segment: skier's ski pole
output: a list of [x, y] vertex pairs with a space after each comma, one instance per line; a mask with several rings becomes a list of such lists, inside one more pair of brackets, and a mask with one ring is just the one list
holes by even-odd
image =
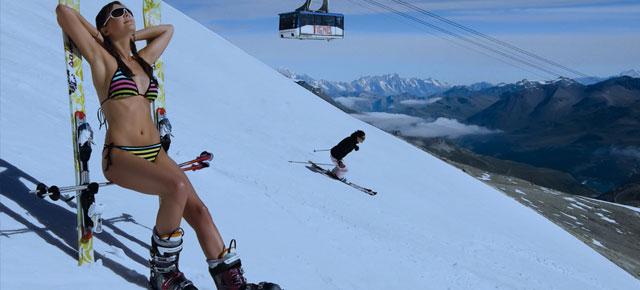
[[314, 149], [313, 152], [320, 152], [331, 151], [331, 149]]
[[[288, 161], [289, 163], [304, 164], [309, 164], [309, 162], [307, 161]], [[315, 164], [320, 165], [331, 166], [335, 166], [332, 164], [320, 163], [315, 163]]]

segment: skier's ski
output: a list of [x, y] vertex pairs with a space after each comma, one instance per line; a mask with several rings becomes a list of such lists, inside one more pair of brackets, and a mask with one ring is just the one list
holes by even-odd
[[312, 161], [307, 162], [311, 165], [306, 166], [308, 169], [314, 172], [322, 174], [328, 177], [341, 182], [350, 186], [354, 188], [370, 195], [373, 196], [377, 194], [377, 192], [371, 189], [367, 188], [361, 186], [346, 180], [344, 180], [338, 179], [336, 175], [334, 174], [329, 170], [325, 169]]
[[[91, 147], [93, 137], [93, 133], [86, 119], [83, 86], [82, 57], [79, 50], [67, 35], [63, 34], [68, 85], [69, 100], [71, 116], [72, 142], [73, 140], [75, 173], [77, 185], [84, 185], [90, 183], [88, 164], [92, 151]], [[93, 229], [95, 224], [100, 222], [100, 213], [95, 211], [95, 195], [98, 190], [85, 189], [76, 193], [77, 213], [78, 253], [78, 265], [94, 263], [93, 236]], [[59, 0], [59, 3], [70, 7], [79, 12], [80, 0]]]
[[[164, 65], [161, 57], [153, 65], [154, 70], [158, 85], [158, 96], [152, 104], [152, 110], [157, 127], [160, 133], [161, 141], [163, 147], [166, 152], [168, 152], [170, 146], [172, 134], [171, 135], [172, 128], [167, 115], [166, 106], [164, 74]], [[161, 0], [143, 0], [143, 9], [144, 27], [146, 28], [159, 25], [161, 24]]]

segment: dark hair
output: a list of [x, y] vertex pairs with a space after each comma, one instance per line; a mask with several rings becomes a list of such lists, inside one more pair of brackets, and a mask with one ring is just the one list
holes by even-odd
[[359, 130], [355, 131], [355, 132], [351, 134], [351, 136], [361, 138], [365, 137], [365, 135], [364, 131], [360, 130]]
[[[122, 68], [123, 72], [126, 76], [130, 77], [134, 75], [130, 69], [122, 60], [120, 56], [116, 51], [110, 38], [109, 38], [104, 35], [102, 35], [104, 40], [103, 47], [117, 60], [118, 66]], [[117, 1], [113, 1], [102, 7], [95, 19], [96, 23], [96, 27], [101, 35], [102, 34], [101, 29], [102, 29], [105, 22], [108, 18], [113, 6], [117, 4], [118, 5], [124, 6], [121, 2]], [[132, 53], [135, 59], [143, 69], [150, 79], [153, 79], [153, 70], [150, 64], [140, 57], [137, 50], [135, 43], [132, 39], [130, 45]]]

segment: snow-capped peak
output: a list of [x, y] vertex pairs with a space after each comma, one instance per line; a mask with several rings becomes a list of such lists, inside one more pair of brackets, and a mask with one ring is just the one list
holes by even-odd
[[619, 76], [627, 76], [635, 78], [640, 78], [640, 71], [639, 71], [635, 69], [631, 69], [624, 71], [619, 74]]
[[396, 73], [372, 76], [364, 76], [350, 82], [331, 81], [323, 80], [316, 80], [304, 74], [300, 75], [287, 68], [279, 68], [278, 71], [286, 77], [296, 80], [303, 80], [312, 85], [321, 88], [330, 95], [337, 96], [358, 96], [362, 95], [377, 96], [386, 96], [406, 93], [418, 96], [426, 96], [449, 89], [451, 87], [448, 83], [429, 78], [424, 79], [416, 78], [405, 78]]

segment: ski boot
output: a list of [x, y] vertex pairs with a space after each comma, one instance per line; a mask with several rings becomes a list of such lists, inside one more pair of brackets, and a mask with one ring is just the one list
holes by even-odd
[[198, 290], [191, 281], [187, 279], [184, 275], [178, 268], [179, 256], [182, 249], [182, 242], [183, 230], [179, 228], [171, 233], [166, 235], [159, 235], [154, 227], [152, 241], [150, 267], [150, 289], [155, 290]]
[[282, 290], [279, 285], [268, 282], [260, 282], [259, 284], [247, 283], [246, 279], [243, 275], [244, 271], [243, 271], [239, 255], [235, 252], [236, 244], [236, 240], [231, 240], [229, 248], [224, 250], [221, 254], [219, 259], [212, 260], [208, 260], [209, 267], [209, 271], [215, 283], [218, 290]]
[[334, 170], [329, 171], [327, 172], [330, 177], [343, 182], [346, 183], [347, 183], [347, 179], [344, 177], [339, 177], [335, 171], [338, 171], [334, 169]]

